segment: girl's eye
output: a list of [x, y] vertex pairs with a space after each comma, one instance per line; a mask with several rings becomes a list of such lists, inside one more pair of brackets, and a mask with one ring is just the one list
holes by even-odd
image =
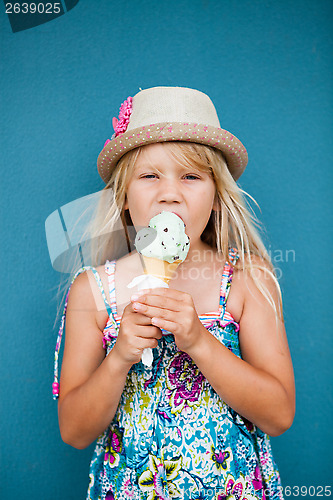
[[185, 178], [189, 180], [198, 180], [199, 178], [199, 177], [193, 174], [189, 174], [185, 175]]
[[[153, 179], [158, 178], [158, 175], [153, 173], [148, 173], [150, 174], [143, 174], [139, 177], [142, 179]], [[194, 174], [187, 174], [183, 177], [187, 180], [196, 180], [200, 179], [200, 177]]]
[[141, 176], [141, 178], [148, 179], [155, 178], [157, 177], [156, 174], [145, 174]]

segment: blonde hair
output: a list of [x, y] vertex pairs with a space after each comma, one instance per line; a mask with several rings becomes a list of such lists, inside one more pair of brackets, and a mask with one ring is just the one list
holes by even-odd
[[[230, 247], [235, 247], [238, 252], [239, 258], [234, 266], [235, 270], [240, 269], [249, 274], [256, 286], [274, 310], [276, 318], [283, 321], [281, 291], [270, 257], [260, 236], [259, 231], [262, 227], [246, 197], [258, 206], [254, 199], [239, 187], [229, 172], [227, 164], [221, 151], [205, 145], [177, 141], [168, 143], [168, 152], [175, 160], [183, 165], [210, 174], [215, 182], [217, 210], [212, 211], [209, 221], [201, 237], [202, 241], [219, 252], [227, 261]], [[124, 209], [127, 187], [137, 160], [144, 146], [126, 153], [119, 161], [112, 173], [111, 177], [104, 190], [112, 190], [111, 202], [104, 203], [111, 197], [102, 197], [93, 220], [88, 230], [91, 240], [91, 265], [95, 267], [104, 263], [107, 259], [111, 260], [121, 257], [134, 249], [135, 231], [128, 211]], [[278, 295], [278, 307], [271, 293], [260, 278], [261, 272], [270, 277], [275, 284]], [[120, 220], [124, 238], [115, 238], [115, 227]]]

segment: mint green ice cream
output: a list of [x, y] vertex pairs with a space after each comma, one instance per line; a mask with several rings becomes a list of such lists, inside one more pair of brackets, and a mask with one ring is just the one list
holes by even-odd
[[185, 232], [185, 226], [183, 221], [174, 213], [163, 211], [151, 219], [147, 228], [140, 229], [137, 234], [135, 240], [135, 246], [137, 250], [141, 255], [166, 261], [170, 263], [177, 261], [184, 261], [188, 253], [190, 244], [189, 239]]

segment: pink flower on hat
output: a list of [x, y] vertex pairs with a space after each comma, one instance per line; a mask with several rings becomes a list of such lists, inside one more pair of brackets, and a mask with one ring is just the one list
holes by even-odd
[[112, 124], [115, 131], [115, 135], [116, 137], [121, 134], [125, 132], [128, 126], [130, 117], [132, 112], [132, 101], [133, 101], [132, 97], [128, 97], [122, 104], [120, 108], [119, 117], [118, 119], [114, 117], [112, 121]]

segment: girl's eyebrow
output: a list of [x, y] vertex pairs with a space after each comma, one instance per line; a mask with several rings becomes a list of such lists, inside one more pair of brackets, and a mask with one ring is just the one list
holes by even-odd
[[[160, 165], [158, 163], [146, 162], [142, 162], [142, 163], [135, 165], [135, 170], [145, 169], [154, 169], [162, 173]], [[179, 164], [178, 163], [176, 167], [178, 171], [193, 171], [200, 172], [200, 170], [198, 167], [187, 165]], [[167, 166], [166, 168], [166, 172], [168, 170]]]
[[159, 166], [151, 163], [152, 162], [146, 162], [148, 163], [144, 163], [135, 166], [135, 171], [146, 170], [156, 170], [160, 172], [160, 170]]

